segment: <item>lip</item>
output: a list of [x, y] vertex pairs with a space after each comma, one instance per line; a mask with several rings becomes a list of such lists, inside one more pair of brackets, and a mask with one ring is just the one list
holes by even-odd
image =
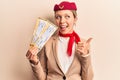
[[67, 25], [60, 25], [61, 30], [62, 29], [67, 28]]
[[66, 28], [66, 26], [64, 26], [60, 27], [61, 30], [65, 30]]
[[63, 28], [67, 27], [64, 25], [59, 26], [62, 28]]
[[67, 25], [60, 25], [61, 28], [63, 28], [67, 27]]

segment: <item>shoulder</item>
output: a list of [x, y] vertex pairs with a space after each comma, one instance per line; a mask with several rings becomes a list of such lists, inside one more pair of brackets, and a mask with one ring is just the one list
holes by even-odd
[[53, 44], [52, 43], [57, 41], [58, 39], [58, 34], [55, 34], [51, 36], [46, 43], [46, 46], [49, 45]]

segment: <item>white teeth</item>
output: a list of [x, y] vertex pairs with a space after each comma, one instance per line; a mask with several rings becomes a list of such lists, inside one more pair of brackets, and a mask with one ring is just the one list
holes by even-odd
[[64, 30], [66, 29], [66, 26], [60, 26], [61, 29]]
[[59, 27], [68, 27], [66, 25], [62, 25]]
[[65, 28], [67, 26], [62, 26], [60, 27]]

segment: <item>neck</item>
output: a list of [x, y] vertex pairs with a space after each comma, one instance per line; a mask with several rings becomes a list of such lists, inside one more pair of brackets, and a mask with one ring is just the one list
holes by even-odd
[[74, 35], [74, 30], [72, 33], [68, 33], [64, 34], [60, 32], [59, 33], [60, 36], [65, 37], [70, 37]]
[[59, 34], [60, 36], [65, 37], [70, 37], [68, 44], [68, 47], [67, 52], [70, 57], [72, 53], [72, 47], [75, 40], [76, 43], [80, 42], [80, 39], [78, 35], [76, 35], [78, 34], [73, 31], [72, 33], [62, 34], [60, 31]]

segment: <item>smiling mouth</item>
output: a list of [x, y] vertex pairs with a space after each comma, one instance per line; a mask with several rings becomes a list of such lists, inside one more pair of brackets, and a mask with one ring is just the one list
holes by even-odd
[[64, 31], [67, 27], [60, 27], [60, 29]]
[[68, 26], [60, 26], [61, 31], [62, 30], [65, 30]]

